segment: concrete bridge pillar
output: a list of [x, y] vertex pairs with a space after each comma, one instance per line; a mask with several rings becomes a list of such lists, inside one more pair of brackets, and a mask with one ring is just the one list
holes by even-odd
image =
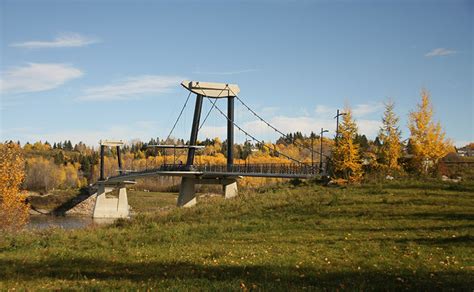
[[234, 181], [227, 184], [223, 184], [224, 194], [225, 199], [229, 199], [237, 196], [238, 194], [238, 189], [236, 180], [231, 180]]
[[195, 189], [196, 179], [194, 178], [187, 177], [183, 177], [181, 181], [179, 194], [177, 203], [178, 207], [191, 207], [195, 205], [196, 204], [196, 200]]
[[110, 186], [106, 186], [103, 184], [98, 184], [98, 190], [96, 194], [96, 202], [94, 207], [93, 218], [125, 218], [129, 216], [129, 208], [126, 188], [123, 186], [119, 187], [119, 193], [118, 198], [107, 198], [106, 194], [111, 192], [117, 188]]
[[207, 178], [201, 179], [203, 178], [183, 177], [180, 186], [180, 190], [177, 204], [179, 208], [180, 207], [193, 207], [196, 203], [196, 199], [195, 184], [217, 184], [222, 185], [225, 199], [229, 199], [238, 196], [238, 190], [237, 183], [236, 179], [230, 178], [215, 178], [211, 179]]

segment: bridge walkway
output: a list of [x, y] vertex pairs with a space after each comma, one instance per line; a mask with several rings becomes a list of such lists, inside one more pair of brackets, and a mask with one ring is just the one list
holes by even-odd
[[316, 167], [304, 164], [276, 164], [270, 163], [268, 164], [236, 164], [230, 165], [222, 164], [214, 165], [206, 164], [189, 166], [178, 164], [164, 164], [156, 168], [137, 171], [122, 171], [122, 174], [110, 177], [105, 180], [107, 183], [121, 182], [140, 178], [158, 176], [173, 176], [190, 177], [213, 178], [257, 177], [278, 178], [293, 178], [306, 179], [323, 177], [326, 173], [320, 173]]

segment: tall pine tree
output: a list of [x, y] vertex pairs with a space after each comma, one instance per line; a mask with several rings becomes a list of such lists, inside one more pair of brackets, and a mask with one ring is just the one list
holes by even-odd
[[363, 175], [358, 143], [353, 142], [357, 135], [357, 126], [352, 117], [352, 113], [350, 108], [346, 106], [342, 122], [339, 128], [339, 137], [335, 146], [332, 157], [333, 161], [334, 173], [336, 177], [343, 178], [349, 181], [359, 181]]
[[394, 102], [391, 100], [385, 103], [385, 109], [384, 114], [382, 118], [382, 125], [379, 131], [378, 137], [381, 144], [380, 149], [379, 156], [381, 164], [392, 170], [396, 170], [400, 168], [398, 161], [401, 155], [401, 144], [400, 140], [401, 136], [401, 132], [398, 125], [399, 119], [394, 111]]

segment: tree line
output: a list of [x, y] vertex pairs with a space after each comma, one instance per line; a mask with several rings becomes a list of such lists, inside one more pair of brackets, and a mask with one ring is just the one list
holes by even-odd
[[[370, 140], [364, 135], [359, 133], [356, 121], [349, 106], [345, 107], [337, 138], [323, 138], [323, 162], [328, 173], [333, 177], [350, 182], [359, 181], [365, 173], [373, 171], [382, 172], [393, 175], [401, 171], [428, 174], [434, 170], [439, 160], [454, 150], [451, 142], [446, 138], [440, 124], [433, 120], [433, 110], [429, 93], [423, 89], [420, 101], [415, 110], [409, 113], [409, 124], [410, 138], [406, 141], [401, 141], [401, 134], [398, 117], [395, 112], [395, 104], [390, 99], [386, 102], [380, 130], [375, 140]], [[99, 155], [98, 148], [91, 147], [81, 142], [73, 145], [70, 140], [55, 142], [44, 142], [26, 143], [21, 148], [25, 161], [25, 178], [21, 184], [24, 189], [47, 192], [52, 189], [63, 188], [79, 188], [95, 182], [98, 178], [99, 168]], [[291, 163], [285, 156], [289, 156], [308, 164], [318, 165], [319, 159], [320, 137], [314, 133], [304, 134], [300, 132], [294, 132], [281, 137], [274, 143], [256, 143], [249, 140], [239, 144], [234, 144], [235, 163]], [[181, 163], [186, 160], [186, 150], [159, 149], [152, 146], [160, 144], [188, 144], [184, 139], [171, 138], [164, 140], [157, 137], [145, 142], [135, 140], [124, 145], [121, 149], [124, 170], [140, 170], [156, 167], [164, 163]], [[197, 153], [196, 164], [226, 164], [227, 140], [205, 138], [197, 143], [205, 147]], [[115, 149], [107, 149], [105, 161], [106, 176], [117, 175], [117, 154]]]
[[[319, 155], [314, 155], [314, 149], [319, 149], [321, 140], [324, 151], [323, 155], [327, 172], [332, 178], [345, 183], [359, 182], [368, 173], [374, 172], [390, 175], [397, 175], [405, 173], [423, 175], [433, 174], [438, 170], [440, 160], [455, 150], [451, 142], [446, 137], [440, 123], [433, 120], [433, 107], [428, 91], [422, 90], [420, 101], [414, 110], [409, 113], [408, 128], [411, 136], [405, 141], [401, 141], [401, 134], [398, 117], [395, 112], [395, 103], [390, 100], [386, 101], [380, 129], [374, 141], [358, 133], [358, 128], [350, 107], [346, 105], [338, 134], [334, 139], [326, 138], [322, 139], [314, 133], [307, 135], [300, 132], [289, 133], [275, 142], [254, 143], [250, 141], [233, 145], [235, 154], [235, 163], [291, 163], [285, 156], [290, 156], [307, 164], [319, 162]], [[6, 227], [14, 229], [25, 224], [28, 218], [27, 194], [25, 190], [47, 192], [52, 189], [79, 188], [97, 181], [99, 170], [99, 153], [97, 149], [80, 142], [74, 145], [69, 140], [54, 143], [44, 142], [27, 143], [23, 146], [18, 142], [8, 141], [0, 144], [0, 222], [0, 229]], [[148, 142], [132, 141], [120, 149], [125, 170], [140, 170], [157, 167], [165, 163], [178, 163], [185, 161], [187, 152], [180, 150], [173, 151], [151, 147], [158, 144], [188, 144], [184, 139], [166, 139], [152, 138]], [[218, 138], [208, 139], [198, 142], [205, 147], [197, 153], [196, 164], [226, 164], [227, 141], [222, 141]], [[106, 176], [117, 175], [117, 149], [108, 149], [104, 161]], [[244, 185], [255, 187], [268, 183], [268, 179], [258, 178], [246, 178], [239, 182]], [[465, 147], [474, 149], [474, 142]]]

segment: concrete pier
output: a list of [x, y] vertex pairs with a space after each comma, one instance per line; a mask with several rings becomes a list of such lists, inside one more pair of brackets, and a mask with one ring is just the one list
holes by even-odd
[[225, 199], [228, 199], [236, 197], [238, 194], [238, 190], [237, 183], [234, 179], [234, 181], [228, 184], [224, 184], [223, 186], [224, 190], [224, 195]]
[[237, 182], [235, 178], [203, 178], [183, 177], [180, 186], [180, 190], [178, 199], [177, 203], [178, 207], [193, 207], [196, 203], [196, 197], [195, 184], [218, 184], [223, 186], [224, 198], [229, 199], [238, 196], [238, 189]]
[[98, 190], [96, 194], [96, 200], [93, 213], [93, 218], [125, 218], [129, 217], [129, 208], [126, 188], [123, 186], [118, 187], [119, 191], [118, 197], [107, 198], [106, 194], [111, 192], [117, 188], [112, 186], [107, 186], [103, 184], [98, 184]]
[[178, 207], [191, 207], [195, 205], [196, 204], [196, 200], [195, 189], [196, 179], [194, 178], [187, 177], [183, 177], [180, 185], [180, 189], [177, 203]]

